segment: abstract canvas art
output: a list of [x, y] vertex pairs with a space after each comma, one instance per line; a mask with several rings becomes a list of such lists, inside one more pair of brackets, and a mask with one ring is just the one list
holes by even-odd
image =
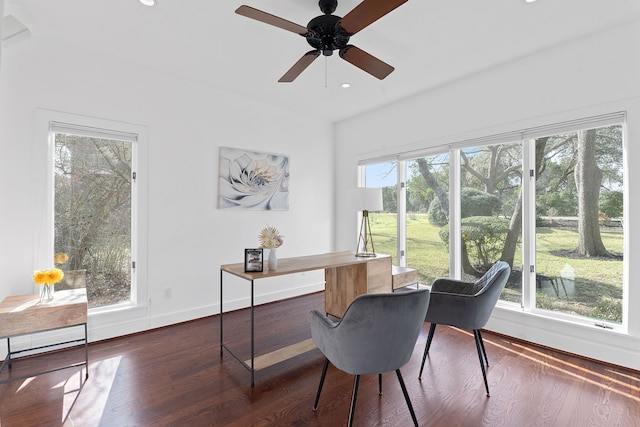
[[287, 156], [227, 147], [220, 147], [219, 159], [218, 209], [278, 210], [288, 210], [289, 160]]

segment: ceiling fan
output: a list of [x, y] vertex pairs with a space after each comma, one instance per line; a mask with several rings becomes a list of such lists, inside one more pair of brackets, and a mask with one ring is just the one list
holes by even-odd
[[340, 57], [364, 71], [381, 80], [388, 76], [395, 68], [359, 48], [349, 43], [349, 38], [407, 1], [408, 0], [364, 0], [352, 10], [343, 17], [336, 16], [332, 14], [337, 7], [337, 0], [321, 0], [317, 3], [324, 14], [313, 18], [305, 27], [284, 19], [243, 4], [236, 10], [237, 14], [302, 35], [314, 49], [304, 54], [278, 81], [283, 82], [292, 82], [321, 54], [325, 56], [331, 56], [334, 50], [338, 50]]

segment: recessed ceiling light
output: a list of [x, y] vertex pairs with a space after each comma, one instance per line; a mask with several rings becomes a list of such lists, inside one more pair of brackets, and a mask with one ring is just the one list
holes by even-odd
[[343, 88], [348, 88], [352, 85], [349, 83], [342, 83], [341, 86]]
[[145, 5], [146, 6], [153, 6], [157, 3], [156, 2], [155, 0], [139, 0], [141, 4]]
[[537, 0], [525, 0], [525, 3], [533, 3]]

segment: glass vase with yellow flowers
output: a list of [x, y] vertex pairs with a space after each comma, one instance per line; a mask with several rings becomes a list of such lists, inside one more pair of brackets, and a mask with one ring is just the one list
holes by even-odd
[[63, 279], [64, 275], [63, 271], [57, 267], [49, 270], [38, 270], [34, 272], [33, 278], [34, 282], [40, 286], [40, 290], [39, 294], [40, 298], [40, 302], [46, 303], [54, 299], [54, 285]]

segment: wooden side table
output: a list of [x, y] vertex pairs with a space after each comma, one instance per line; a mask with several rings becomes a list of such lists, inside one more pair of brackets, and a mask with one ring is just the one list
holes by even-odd
[[[0, 339], [7, 338], [7, 354], [0, 368], [0, 375], [7, 365], [10, 370], [12, 366], [12, 357], [24, 352], [32, 352], [51, 347], [76, 343], [84, 343], [85, 361], [26, 375], [0, 380], [0, 384], [60, 370], [84, 365], [86, 370], [85, 380], [89, 377], [88, 368], [87, 312], [88, 306], [85, 288], [68, 290], [56, 291], [53, 301], [45, 303], [40, 303], [38, 294], [23, 295], [6, 297], [0, 304]], [[16, 351], [11, 351], [11, 338], [19, 336], [54, 330], [84, 326], [84, 338]]]
[[412, 285], [417, 285], [419, 280], [418, 273], [417, 269], [407, 268], [409, 267], [392, 266], [392, 287], [394, 291], [397, 289], [406, 287]]

